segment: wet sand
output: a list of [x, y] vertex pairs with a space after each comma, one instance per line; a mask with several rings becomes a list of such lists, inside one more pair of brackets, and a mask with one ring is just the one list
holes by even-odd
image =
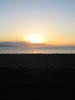
[[33, 99], [38, 98], [36, 99], [43, 98], [45, 99], [50, 98], [48, 99], [55, 98], [60, 98], [58, 99], [65, 98], [70, 98], [72, 99], [75, 94], [75, 59], [75, 54], [37, 54], [13, 54], [0, 54], [0, 98], [7, 98], [9, 97], [11, 99], [16, 97], [19, 98], [23, 98], [24, 96], [25, 100], [27, 98]]

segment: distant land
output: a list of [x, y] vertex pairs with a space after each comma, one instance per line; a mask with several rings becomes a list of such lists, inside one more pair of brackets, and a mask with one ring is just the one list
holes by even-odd
[[0, 42], [0, 47], [29, 47], [27, 48], [31, 47], [42, 48], [52, 48], [50, 47], [55, 48], [75, 48], [75, 46], [60, 46], [52, 45], [48, 45], [41, 43], [40, 44], [34, 43], [34, 44], [27, 42], [22, 41], [18, 41], [16, 42]]

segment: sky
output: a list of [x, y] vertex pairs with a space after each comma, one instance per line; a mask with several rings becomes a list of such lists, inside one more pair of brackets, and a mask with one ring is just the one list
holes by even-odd
[[[75, 11], [75, 0], [0, 0], [0, 41], [29, 41], [33, 39], [33, 41], [35, 37], [35, 41], [37, 36], [39, 38], [40, 38], [40, 42], [41, 40], [44, 44], [45, 43], [53, 45], [75, 45]], [[39, 37], [37, 35], [38, 33]], [[36, 36], [34, 36], [35, 34]], [[30, 39], [31, 37], [32, 39]], [[38, 39], [37, 40], [38, 42]]]

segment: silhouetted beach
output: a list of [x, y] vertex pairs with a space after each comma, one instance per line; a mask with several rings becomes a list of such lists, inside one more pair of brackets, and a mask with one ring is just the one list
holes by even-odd
[[60, 98], [60, 99], [61, 100], [61, 98], [71, 98], [75, 95], [74, 90], [75, 92], [75, 54], [0, 54], [0, 98], [5, 98], [9, 97], [11, 99], [16, 97], [19, 98], [25, 97], [23, 98], [28, 98], [32, 99], [32, 98], [36, 99], [43, 98], [41, 99], [54, 98]]

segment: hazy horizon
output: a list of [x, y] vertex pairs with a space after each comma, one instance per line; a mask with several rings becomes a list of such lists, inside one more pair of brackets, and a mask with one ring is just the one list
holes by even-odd
[[60, 45], [56, 46], [58, 45], [53, 45], [42, 43], [33, 43], [25, 41], [3, 41], [5, 42], [0, 42], [0, 47], [3, 46], [3, 47], [6, 46], [12, 47], [13, 46], [18, 47], [16, 46], [24, 47], [22, 46], [29, 47], [38, 47], [36, 48], [41, 47], [39, 48], [44, 47], [48, 47], [46, 48], [51, 47], [75, 47], [75, 45]]

